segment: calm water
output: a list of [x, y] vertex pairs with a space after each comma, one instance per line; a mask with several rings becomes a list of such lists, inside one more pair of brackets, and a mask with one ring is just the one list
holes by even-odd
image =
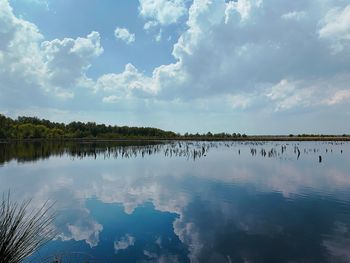
[[178, 143], [165, 144], [87, 144], [34, 144], [0, 145], [0, 191], [4, 192], [11, 188], [13, 198], [19, 200], [33, 198], [32, 206], [39, 206], [46, 200], [55, 200], [58, 213], [55, 223], [59, 236], [32, 256], [31, 262], [43, 262], [55, 255], [78, 262], [87, 259], [97, 262], [350, 262], [350, 143], [313, 142], [265, 143], [200, 142]]

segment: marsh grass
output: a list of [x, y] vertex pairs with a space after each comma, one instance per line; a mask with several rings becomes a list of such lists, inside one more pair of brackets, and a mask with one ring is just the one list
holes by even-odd
[[38, 210], [31, 210], [29, 207], [31, 200], [24, 201], [20, 203], [11, 200], [10, 195], [10, 191], [6, 194], [3, 194], [0, 206], [0, 263], [19, 263], [36, 251], [42, 246], [54, 238], [56, 234], [52, 224], [55, 214], [53, 211], [53, 203], [45, 202]]

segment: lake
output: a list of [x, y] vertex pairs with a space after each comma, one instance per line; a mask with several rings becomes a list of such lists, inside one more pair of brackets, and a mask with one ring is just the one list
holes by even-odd
[[63, 143], [38, 143], [0, 144], [0, 192], [11, 190], [11, 195], [14, 200], [32, 199], [32, 207], [39, 207], [47, 200], [54, 201], [57, 214], [54, 224], [58, 234], [57, 238], [40, 249], [26, 262], [50, 262], [55, 256], [67, 262], [163, 262], [350, 262], [350, 144], [345, 142], [183, 142]]

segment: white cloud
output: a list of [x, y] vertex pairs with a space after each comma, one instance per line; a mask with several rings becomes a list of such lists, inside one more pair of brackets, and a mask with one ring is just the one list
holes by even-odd
[[238, 1], [229, 1], [227, 4], [225, 11], [225, 23], [228, 23], [229, 20], [232, 15], [232, 13], [237, 12], [240, 16], [242, 22], [243, 20], [243, 22], [249, 18], [251, 14], [252, 9], [256, 7], [260, 7], [264, 1], [260, 0], [240, 0]]
[[319, 30], [320, 37], [324, 37], [333, 38], [331, 37], [339, 38], [350, 39], [350, 5], [349, 5], [342, 9], [340, 8], [335, 8], [329, 11], [324, 19], [324, 26]]
[[306, 17], [306, 12], [302, 11], [291, 11], [293, 12], [289, 12], [282, 15], [281, 18], [287, 20], [294, 20], [298, 21]]
[[104, 51], [101, 46], [99, 33], [95, 32], [90, 33], [86, 38], [80, 37], [76, 39], [68, 38], [61, 40], [57, 39], [42, 42], [44, 38], [35, 25], [22, 19], [17, 18], [13, 13], [8, 1], [4, 0], [0, 0], [0, 52], [1, 56], [0, 63], [0, 76], [1, 80], [0, 87], [1, 89], [0, 100], [3, 105], [7, 105], [9, 102], [17, 101], [21, 106], [26, 105], [31, 102], [35, 105], [40, 104], [44, 104], [49, 100], [59, 98], [63, 99], [72, 98], [74, 95], [74, 89], [81, 83], [88, 83], [86, 72], [90, 66], [91, 59], [100, 55]]
[[97, 81], [96, 85], [96, 89], [105, 93], [110, 94], [115, 96], [109, 97], [104, 99], [104, 102], [110, 102], [118, 97], [122, 97], [141, 96], [141, 97], [153, 95], [157, 93], [157, 87], [154, 82], [153, 79], [145, 76], [141, 73], [131, 64], [127, 64], [123, 72], [118, 74], [107, 74], [100, 77]]
[[145, 23], [145, 29], [147, 29], [152, 25], [153, 27], [155, 23], [162, 25], [167, 25], [177, 23], [180, 18], [185, 15], [187, 11], [185, 3], [185, 0], [139, 0], [140, 4], [139, 9], [140, 15], [147, 19], [151, 20], [151, 24]]
[[[235, 2], [215, 1], [193, 1], [189, 11], [189, 17], [187, 23], [188, 28], [180, 37], [174, 46], [173, 55], [177, 62], [169, 65], [163, 65], [155, 69], [152, 77], [159, 88], [158, 95], [162, 99], [177, 98], [185, 100], [200, 98], [208, 98], [225, 94], [231, 96], [238, 108], [244, 108], [255, 104], [254, 100], [261, 101], [259, 94], [268, 94], [268, 99], [277, 103], [275, 110], [288, 109], [301, 106], [305, 107], [324, 104], [318, 103], [311, 97], [317, 94], [317, 100], [321, 100], [339, 90], [337, 86], [336, 76], [343, 73], [350, 64], [344, 57], [334, 57], [327, 44], [320, 40], [317, 34], [320, 20], [335, 3], [328, 1], [323, 1], [323, 8], [317, 9], [305, 3], [295, 3], [284, 6], [273, 0], [268, 1], [246, 0]], [[299, 24], [279, 22], [281, 18], [288, 20], [299, 20]], [[295, 88], [291, 86], [294, 82], [298, 84]], [[265, 87], [275, 87], [270, 91]], [[282, 80], [291, 80], [286, 84]]]
[[34, 4], [41, 7], [45, 8], [46, 11], [49, 11], [50, 10], [49, 5], [49, 0], [23, 0], [21, 1], [26, 2], [30, 4]]
[[111, 96], [107, 96], [102, 99], [103, 102], [106, 103], [114, 103], [118, 102], [121, 98], [115, 95], [109, 95]]
[[[27, 83], [28, 89], [32, 89], [32, 91], [38, 92], [37, 87], [36, 86], [42, 87], [43, 81], [41, 80], [45, 78], [45, 65], [43, 62], [39, 46], [36, 44], [44, 39], [43, 38], [38, 29], [34, 24], [18, 18], [13, 15], [12, 9], [7, 1], [3, 0], [0, 0], [0, 49], [1, 55], [0, 74], [2, 95], [13, 92], [24, 83]], [[30, 83], [40, 84], [39, 85], [31, 85]]]
[[248, 95], [229, 95], [228, 98], [229, 102], [233, 108], [239, 108], [243, 109], [247, 108], [251, 105], [252, 101], [251, 95], [247, 96]]
[[154, 21], [149, 21], [144, 24], [144, 29], [147, 31], [156, 26], [157, 26], [158, 23]]
[[333, 44], [332, 48], [336, 52], [342, 51], [345, 45], [349, 46], [350, 36], [350, 5], [343, 8], [336, 7], [332, 9], [326, 14], [325, 18], [321, 21], [323, 25], [321, 29], [319, 30], [319, 34], [320, 38], [329, 39]]
[[[42, 35], [36, 25], [14, 15], [7, 0], [0, 0], [0, 105], [5, 109], [28, 106], [44, 107], [57, 107], [61, 109], [85, 111], [94, 108], [114, 109], [122, 104], [127, 110], [132, 99], [138, 106], [138, 110], [143, 111], [153, 104], [159, 110], [163, 110], [167, 107], [158, 105], [172, 105], [171, 110], [179, 114], [183, 114], [177, 105], [181, 105], [189, 111], [196, 111], [212, 110], [221, 111], [221, 116], [228, 116], [233, 112], [253, 109], [279, 111], [297, 108], [314, 108], [314, 113], [319, 112], [320, 107], [327, 108], [345, 107], [348, 103], [347, 92], [350, 87], [337, 77], [346, 75], [350, 67], [349, 36], [349, 24], [350, 5], [342, 0], [291, 1], [282, 5], [279, 0], [243, 0], [235, 1], [215, 0], [174, 1], [152, 0], [141, 0], [139, 11], [141, 16], [145, 18], [145, 30], [154, 30], [155, 34], [165, 32], [166, 29], [157, 27], [177, 23], [188, 14], [188, 19], [179, 38], [174, 45], [172, 54], [174, 63], [157, 66], [150, 75], [128, 63], [123, 71], [91, 77], [88, 76], [92, 61], [103, 53], [98, 32], [93, 32], [85, 37], [48, 40]], [[118, 35], [128, 43], [135, 41], [135, 36], [128, 31]], [[161, 34], [155, 36], [159, 41]]]
[[269, 101], [274, 103], [272, 105], [275, 111], [286, 110], [294, 108], [299, 108], [321, 106], [334, 106], [350, 102], [350, 91], [348, 88], [348, 84], [350, 80], [350, 74], [344, 74], [342, 75], [337, 75], [331, 78], [324, 78], [314, 79], [310, 81], [300, 80], [288, 80], [284, 79], [271, 87], [266, 88], [263, 92], [264, 92]]
[[124, 250], [130, 247], [130, 246], [134, 246], [135, 242], [135, 238], [132, 236], [128, 234], [124, 235], [126, 236], [121, 237], [118, 241], [114, 242], [114, 248], [116, 253], [118, 253], [119, 250]]
[[296, 81], [281, 80], [278, 84], [274, 85], [266, 95], [270, 99], [276, 102], [275, 110], [286, 110], [297, 106], [301, 107], [309, 104], [309, 100], [313, 93], [313, 91], [311, 88], [307, 89], [301, 89], [298, 87], [300, 83]]
[[155, 36], [155, 40], [156, 42], [160, 42], [162, 38], [162, 30], [160, 29], [158, 34]]
[[85, 72], [91, 66], [90, 61], [91, 59], [100, 55], [103, 53], [103, 49], [100, 44], [100, 36], [98, 32], [92, 32], [85, 38], [78, 37], [77, 39], [65, 38], [62, 40], [57, 39], [50, 41], [44, 41], [41, 45], [46, 66], [46, 73], [54, 86], [61, 87], [66, 87], [70, 88], [81, 78], [86, 79]]
[[340, 103], [349, 102], [350, 100], [350, 90], [339, 90], [335, 92], [335, 93], [330, 99], [326, 99], [324, 102], [325, 104], [330, 105], [335, 105]]
[[117, 27], [114, 33], [116, 38], [121, 40], [128, 44], [135, 42], [135, 34], [128, 32], [130, 31], [126, 28], [123, 28]]

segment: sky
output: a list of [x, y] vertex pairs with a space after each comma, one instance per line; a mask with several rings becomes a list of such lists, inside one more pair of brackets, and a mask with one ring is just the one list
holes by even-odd
[[177, 132], [239, 132], [249, 134], [279, 134], [320, 133], [337, 134], [350, 133], [350, 0], [296, 0], [292, 1], [270, 0], [142, 0], [116, 1], [112, 0], [0, 0], [0, 113], [12, 117], [23, 116], [33, 116], [66, 123], [76, 120], [119, 125], [156, 127]]

